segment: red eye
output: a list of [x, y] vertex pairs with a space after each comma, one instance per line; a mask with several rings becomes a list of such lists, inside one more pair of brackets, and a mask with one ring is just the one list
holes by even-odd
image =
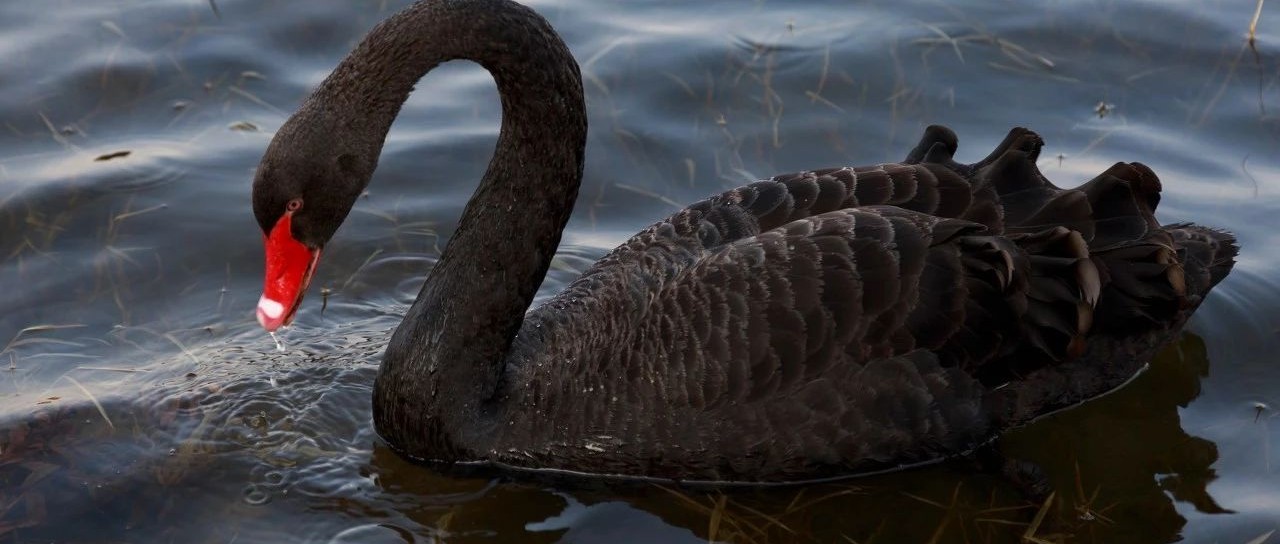
[[303, 202], [301, 198], [296, 198], [289, 201], [286, 206], [287, 211], [294, 212], [302, 208]]

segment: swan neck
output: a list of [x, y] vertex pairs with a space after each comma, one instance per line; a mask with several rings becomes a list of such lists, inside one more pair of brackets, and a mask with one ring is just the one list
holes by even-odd
[[508, 351], [555, 252], [573, 207], [581, 180], [586, 133], [586, 118], [579, 69], [568, 49], [545, 20], [526, 7], [504, 0], [429, 0], [416, 3], [379, 25], [317, 90], [314, 99], [360, 112], [350, 120], [370, 149], [379, 152], [388, 130], [417, 81], [437, 64], [457, 59], [474, 61], [492, 73], [501, 98], [503, 119], [493, 158], [445, 248], [414, 303], [389, 344], [374, 390], [375, 422], [383, 438], [407, 455], [443, 459], [482, 447], [485, 421], [493, 413]]

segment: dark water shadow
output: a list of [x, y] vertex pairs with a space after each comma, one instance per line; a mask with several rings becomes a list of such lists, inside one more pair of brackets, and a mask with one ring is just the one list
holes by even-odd
[[[1005, 452], [1041, 464], [1058, 493], [1050, 504], [1028, 501], [1005, 480], [977, 473], [960, 463], [827, 485], [763, 491], [699, 492], [648, 485], [591, 489], [451, 476], [406, 462], [382, 445], [367, 427], [369, 365], [339, 369], [316, 367], [281, 377], [300, 386], [265, 388], [250, 380], [219, 388], [191, 385], [137, 399], [108, 401], [103, 407], [112, 422], [109, 426], [92, 403], [40, 405], [27, 417], [0, 425], [0, 542], [109, 542], [178, 539], [184, 541], [412, 542], [442, 539], [451, 542], [842, 542], [1018, 542], [1028, 533], [1050, 542], [1108, 542], [1163, 543], [1177, 540], [1186, 521], [1174, 507], [1180, 501], [1202, 512], [1228, 513], [1205, 489], [1215, 477], [1216, 445], [1182, 429], [1178, 410], [1197, 396], [1209, 366], [1203, 339], [1189, 333], [1159, 354], [1148, 370], [1122, 390], [1007, 435], [1001, 442]], [[311, 389], [301, 397], [279, 392]]]
[[[534, 488], [518, 484], [498, 484], [481, 501], [490, 503], [477, 512], [504, 512], [508, 515], [476, 522], [504, 534], [523, 528], [554, 532], [573, 542], [723, 541], [740, 542], [807, 541], [902, 542], [1018, 542], [1028, 533], [1051, 542], [1107, 542], [1160, 543], [1176, 541], [1186, 521], [1173, 506], [1176, 500], [1208, 513], [1229, 513], [1205, 489], [1215, 477], [1216, 446], [1208, 440], [1190, 435], [1181, 427], [1178, 410], [1197, 396], [1209, 366], [1204, 340], [1189, 333], [1159, 354], [1146, 372], [1119, 391], [1005, 436], [1001, 446], [1007, 453], [1042, 465], [1057, 492], [1051, 504], [1030, 503], [1006, 481], [965, 470], [964, 463], [815, 487], [781, 490], [710, 493], [660, 487], [599, 490], [553, 491], [539, 499]], [[430, 495], [437, 485], [387, 451], [376, 449], [370, 468], [385, 491]], [[1033, 521], [1042, 506], [1048, 516], [1032, 529]], [[545, 541], [546, 534], [533, 533], [529, 541]]]

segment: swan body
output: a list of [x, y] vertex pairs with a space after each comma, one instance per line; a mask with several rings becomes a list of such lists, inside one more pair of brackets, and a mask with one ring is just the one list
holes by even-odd
[[949, 128], [929, 126], [917, 147], [900, 163], [809, 171], [783, 175], [718, 194], [656, 222], [608, 254], [547, 303], [529, 310], [570, 215], [581, 178], [587, 125], [579, 69], [555, 31], [533, 11], [507, 0], [422, 0], [377, 26], [278, 131], [253, 181], [254, 212], [267, 238], [267, 279], [257, 317], [269, 331], [289, 323], [324, 247], [370, 179], [389, 126], [420, 76], [443, 61], [469, 58], [492, 72], [502, 98], [503, 120], [494, 157], [437, 264], [389, 344], [374, 389], [374, 422], [380, 435], [401, 454], [418, 460], [680, 481], [767, 483], [809, 481], [911, 466], [970, 451], [1008, 428], [1108, 391], [1131, 377], [1162, 346], [1174, 338], [1204, 296], [1230, 272], [1237, 247], [1231, 234], [1189, 224], [1160, 225], [1154, 217], [1161, 184], [1150, 168], [1123, 162], [1073, 190], [1056, 188], [1035, 167], [1043, 142], [1031, 131], [1015, 128], [990, 156], [972, 165], [954, 161], [958, 140]]

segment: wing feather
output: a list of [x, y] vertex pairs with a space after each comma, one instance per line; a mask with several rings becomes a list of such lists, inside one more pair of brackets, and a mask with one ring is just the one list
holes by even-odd
[[530, 413], [512, 421], [497, 442], [545, 465], [585, 463], [573, 440], [605, 429], [626, 433], [615, 446], [652, 475], [684, 478], [785, 480], [880, 468], [962, 452], [1003, 427], [1108, 389], [1174, 333], [1197, 303], [1230, 270], [1237, 248], [1230, 234], [1191, 225], [1162, 226], [1153, 218], [1161, 187], [1153, 172], [1138, 163], [1120, 163], [1074, 190], [1055, 187], [1035, 166], [1044, 142], [1028, 129], [1014, 129], [989, 157], [967, 166], [953, 160], [958, 141], [950, 130], [932, 126], [903, 163], [807, 171], [778, 176], [713, 196], [645, 229], [606, 256], [545, 305], [529, 313], [508, 359], [507, 394], [555, 407], [554, 426]]

